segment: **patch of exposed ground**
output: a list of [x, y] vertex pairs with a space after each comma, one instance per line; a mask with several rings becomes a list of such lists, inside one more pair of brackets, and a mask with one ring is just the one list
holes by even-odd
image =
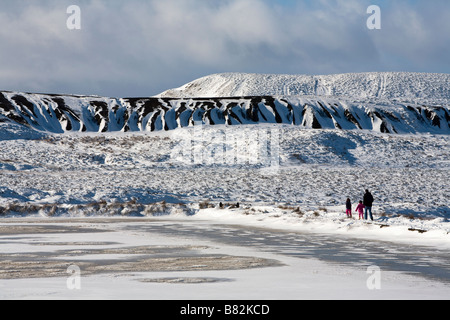
[[[41, 253], [24, 253], [4, 254], [0, 255], [0, 279], [38, 278], [59, 277], [64, 277], [68, 275], [67, 271], [70, 266], [75, 265], [80, 268], [82, 275], [89, 275], [103, 273], [141, 272], [184, 271], [231, 270], [267, 267], [272, 266], [282, 266], [278, 261], [255, 257], [220, 255], [210, 255], [193, 252], [191, 248], [163, 248], [159, 247], [155, 253], [130, 252], [123, 248], [123, 254], [117, 254], [117, 257], [103, 259], [93, 256], [91, 261], [87, 256], [92, 255], [110, 254], [111, 250], [107, 249], [103, 250], [97, 249], [93, 251], [85, 250], [74, 250], [68, 251], [62, 250], [52, 255]], [[153, 248], [142, 248], [142, 252], [148, 250]], [[70, 256], [71, 260], [61, 259]]]
[[[16, 252], [0, 252], [0, 279], [14, 279], [64, 277], [68, 276], [69, 267], [75, 265], [80, 268], [81, 276], [105, 273], [126, 273], [149, 272], [178, 271], [233, 270], [278, 266], [282, 264], [275, 260], [249, 256], [237, 256], [221, 254], [207, 254], [208, 247], [187, 245], [173, 246], [125, 246], [121, 243], [92, 241], [49, 241], [48, 235], [66, 233], [95, 233], [109, 231], [101, 228], [80, 227], [73, 225], [42, 225], [24, 224], [18, 225], [12, 224], [7, 226], [0, 226], [0, 243], [4, 244], [31, 245], [36, 248], [42, 247], [41, 251], [23, 249]], [[191, 279], [179, 280], [185, 283], [211, 281], [211, 279], [195, 277]], [[53, 251], [49, 246], [58, 246]], [[167, 282], [174, 281], [170, 280], [157, 280]]]
[[30, 225], [22, 224], [18, 225], [12, 224], [7, 225], [0, 225], [0, 236], [11, 235], [20, 235], [27, 234], [25, 235], [36, 234], [43, 234], [66, 233], [78, 233], [101, 232], [105, 232], [108, 230], [103, 230], [94, 228], [82, 227], [78, 226], [60, 225], [38, 225], [28, 224]]
[[183, 284], [191, 284], [208, 283], [225, 282], [232, 281], [231, 279], [225, 278], [200, 277], [168, 277], [164, 278], [149, 278], [139, 279], [140, 282], [153, 283], [162, 283]]

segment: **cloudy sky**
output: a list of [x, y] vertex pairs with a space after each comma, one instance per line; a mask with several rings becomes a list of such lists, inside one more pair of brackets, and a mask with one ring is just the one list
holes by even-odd
[[[402, 71], [450, 73], [450, 0], [279, 0], [88, 0], [0, 0], [0, 90], [55, 93], [91, 94], [118, 97], [150, 96], [209, 74], [227, 72], [306, 74], [323, 74], [378, 71]], [[372, 3], [381, 7], [381, 30], [368, 30], [366, 23], [368, 17], [367, 9]], [[67, 29], [67, 20], [72, 16], [66, 12], [69, 5], [79, 5], [82, 30]]]

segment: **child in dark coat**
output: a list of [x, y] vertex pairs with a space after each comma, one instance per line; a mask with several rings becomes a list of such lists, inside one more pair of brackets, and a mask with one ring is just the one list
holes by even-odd
[[346, 205], [346, 211], [347, 217], [351, 217], [350, 218], [352, 217], [352, 213], [351, 208], [352, 206], [350, 198], [347, 198]]

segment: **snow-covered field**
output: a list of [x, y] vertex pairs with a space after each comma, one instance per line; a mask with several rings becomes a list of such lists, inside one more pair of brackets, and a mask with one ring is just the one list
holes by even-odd
[[276, 207], [298, 208], [305, 213], [319, 211], [321, 216], [343, 212], [346, 197], [350, 197], [354, 204], [361, 199], [365, 189], [370, 189], [376, 198], [374, 211], [380, 220], [404, 219], [406, 224], [438, 224], [448, 231], [447, 220], [450, 216], [449, 205], [449, 141], [447, 135], [389, 135], [365, 131], [303, 130], [295, 126], [259, 125], [255, 126], [204, 126], [157, 133], [69, 133], [58, 135], [37, 133], [39, 139], [0, 140], [2, 152], [0, 163], [2, 183], [0, 191], [0, 200], [4, 213], [8, 213], [8, 206], [57, 204], [59, 209], [76, 213], [76, 205], [80, 207], [80, 214], [90, 214], [88, 205], [136, 202], [144, 206], [163, 201], [172, 204], [184, 203], [186, 212], [195, 211], [201, 201], [214, 204], [239, 202], [250, 206], [269, 205]]

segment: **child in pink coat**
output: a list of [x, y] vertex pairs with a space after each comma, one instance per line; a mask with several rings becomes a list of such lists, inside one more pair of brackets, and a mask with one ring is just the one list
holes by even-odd
[[359, 219], [361, 219], [361, 217], [364, 217], [363, 211], [365, 207], [362, 201], [361, 200], [356, 208], [356, 212], [360, 213], [359, 214]]

